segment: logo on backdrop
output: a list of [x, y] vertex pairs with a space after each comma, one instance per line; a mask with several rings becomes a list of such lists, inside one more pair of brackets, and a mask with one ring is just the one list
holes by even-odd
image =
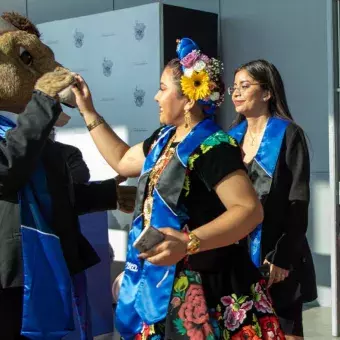
[[134, 31], [136, 40], [139, 41], [143, 39], [145, 34], [146, 25], [143, 23], [139, 23], [141, 22], [136, 21], [136, 23], [134, 27]]
[[77, 48], [81, 48], [83, 46], [84, 38], [84, 34], [81, 32], [80, 32], [76, 29], [73, 35], [74, 41], [74, 43]]
[[137, 86], [134, 92], [134, 100], [137, 107], [142, 107], [144, 103], [145, 91], [141, 89], [137, 89], [139, 88]]
[[102, 63], [103, 72], [104, 76], [109, 77], [111, 76], [112, 72], [113, 62], [111, 60], [104, 58], [103, 62]]

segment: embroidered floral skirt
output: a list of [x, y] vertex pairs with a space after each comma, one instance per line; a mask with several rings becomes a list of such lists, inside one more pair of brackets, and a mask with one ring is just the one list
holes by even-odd
[[[222, 339], [227, 340], [285, 340], [284, 335], [280, 328], [278, 319], [273, 310], [269, 297], [266, 292], [265, 282], [261, 281], [250, 285], [248, 292], [240, 293], [231, 293], [216, 299], [217, 292], [206, 291], [207, 286], [199, 273], [191, 270], [184, 270], [178, 274], [175, 281], [167, 318], [163, 321], [150, 326], [144, 325], [142, 333], [135, 336], [135, 340], [179, 340], [183, 339], [204, 340]], [[219, 287], [214, 287], [218, 290], [224, 290]], [[211, 295], [216, 298], [205, 298]]]

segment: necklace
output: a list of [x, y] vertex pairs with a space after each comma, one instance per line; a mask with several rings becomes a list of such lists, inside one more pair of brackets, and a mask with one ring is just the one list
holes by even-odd
[[155, 187], [158, 182], [161, 175], [164, 170], [173, 156], [176, 149], [172, 144], [176, 138], [175, 134], [169, 141], [161, 156], [157, 161], [150, 173], [146, 199], [145, 199], [143, 207], [144, 223], [144, 227], [150, 226], [151, 218], [153, 203], [153, 192]]
[[251, 131], [249, 129], [249, 132], [251, 140], [251, 146], [254, 146], [255, 145], [256, 135], [254, 137]]
[[268, 119], [267, 120], [260, 132], [256, 134], [253, 134], [250, 129], [250, 128], [248, 129], [249, 135], [251, 139], [251, 146], [254, 146], [256, 141], [257, 137], [263, 135], [264, 132], [267, 125]]

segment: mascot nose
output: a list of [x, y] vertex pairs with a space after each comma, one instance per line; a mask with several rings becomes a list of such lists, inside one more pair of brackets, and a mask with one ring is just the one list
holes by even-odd
[[[75, 80], [74, 83], [69, 86], [58, 93], [59, 98], [61, 103], [68, 107], [72, 108], [76, 108], [77, 107], [76, 100], [75, 96], [72, 90], [72, 86], [77, 83], [76, 82]], [[60, 68], [62, 68], [68, 71], [73, 75], [75, 75], [76, 74], [72, 72], [58, 63], [57, 62], [57, 67]]]
[[[72, 108], [77, 108], [76, 99], [73, 93], [72, 88], [73, 85], [76, 84], [76, 80], [74, 78], [74, 82], [67, 87], [60, 91], [58, 94], [60, 102], [66, 106]], [[77, 74], [71, 71], [66, 67], [56, 61], [54, 63], [54, 71], [61, 70], [65, 72], [74, 76]]]
[[69, 86], [60, 92], [59, 92], [58, 96], [59, 95], [60, 102], [66, 106], [70, 107], [71, 108], [75, 108], [77, 107], [76, 100], [75, 96], [72, 90], [72, 86], [74, 85], [71, 85]]

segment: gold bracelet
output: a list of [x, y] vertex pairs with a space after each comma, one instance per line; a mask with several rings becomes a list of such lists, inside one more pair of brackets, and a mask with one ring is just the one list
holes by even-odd
[[187, 244], [187, 253], [188, 255], [192, 255], [196, 253], [200, 250], [200, 240], [193, 232], [189, 232], [188, 236], [189, 240], [189, 241]]
[[100, 116], [97, 118], [89, 124], [87, 125], [88, 131], [90, 131], [97, 127], [98, 126], [104, 123], [105, 123], [104, 117]]

